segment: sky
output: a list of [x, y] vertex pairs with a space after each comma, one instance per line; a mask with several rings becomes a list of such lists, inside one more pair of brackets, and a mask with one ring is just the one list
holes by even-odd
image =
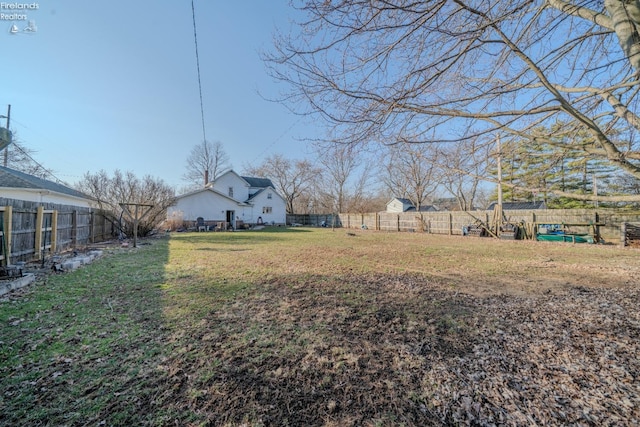
[[[149, 0], [88, 1], [84, 0], [46, 0], [34, 2], [0, 2], [0, 115], [7, 115], [7, 105], [11, 105], [11, 129], [20, 142], [35, 152], [32, 156], [58, 179], [71, 185], [81, 180], [86, 172], [132, 171], [139, 177], [151, 175], [178, 189], [188, 183], [182, 180], [189, 151], [203, 140], [191, 1]], [[274, 32], [278, 27], [288, 33], [295, 12], [285, 0], [195, 0], [196, 26], [207, 141], [221, 141], [233, 167], [240, 173], [245, 165], [257, 165], [274, 152], [292, 159], [309, 157], [311, 150], [303, 139], [318, 137], [325, 131], [319, 125], [307, 122], [273, 101], [285, 88], [268, 75], [259, 53], [271, 49]], [[33, 8], [11, 9], [16, 4]], [[6, 119], [0, 117], [0, 126], [6, 126]]]

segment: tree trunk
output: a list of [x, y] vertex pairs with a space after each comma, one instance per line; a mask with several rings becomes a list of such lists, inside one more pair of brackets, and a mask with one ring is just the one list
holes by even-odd
[[621, 47], [631, 64], [636, 71], [640, 71], [640, 38], [638, 29], [640, 22], [640, 5], [638, 0], [631, 1], [617, 0], [605, 0], [604, 5], [610, 16], [612, 21], [613, 28], [618, 38]]

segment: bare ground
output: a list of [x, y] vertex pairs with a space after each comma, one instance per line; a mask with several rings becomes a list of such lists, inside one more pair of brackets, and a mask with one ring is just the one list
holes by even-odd
[[[637, 288], [600, 288], [572, 286], [563, 291], [523, 297], [511, 295], [479, 296], [456, 292], [415, 274], [382, 276], [344, 276], [331, 279], [308, 277], [291, 286], [291, 280], [265, 282], [260, 292], [222, 311], [209, 313], [189, 340], [208, 356], [207, 360], [173, 357], [164, 362], [175, 384], [166, 390], [181, 390], [192, 397], [166, 395], [167, 402], [190, 406], [214, 425], [330, 425], [637, 425], [640, 421], [640, 363], [638, 359], [640, 325]], [[211, 368], [211, 377], [194, 381], [193, 373]]]

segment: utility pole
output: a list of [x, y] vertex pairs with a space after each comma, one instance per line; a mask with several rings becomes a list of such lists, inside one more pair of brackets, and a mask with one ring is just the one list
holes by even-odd
[[500, 135], [497, 135], [497, 159], [498, 189], [498, 201], [497, 205], [494, 209], [495, 231], [496, 235], [500, 237], [500, 226], [502, 222], [503, 214], [503, 200], [502, 177], [502, 157]]
[[[8, 111], [6, 117], [6, 128], [9, 132], [10, 128], [10, 120], [11, 106], [9, 103], [8, 107]], [[4, 151], [4, 157], [3, 166], [6, 167], [8, 166], [8, 147], [6, 147]]]

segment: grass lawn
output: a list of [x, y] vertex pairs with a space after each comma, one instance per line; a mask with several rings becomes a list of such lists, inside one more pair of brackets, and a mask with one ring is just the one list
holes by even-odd
[[352, 237], [343, 230], [274, 227], [258, 231], [227, 233], [177, 233], [165, 238], [145, 241], [139, 248], [112, 248], [102, 259], [73, 272], [49, 276], [29, 288], [0, 299], [0, 425], [17, 426], [213, 425], [218, 426], [475, 425], [622, 425], [640, 423], [639, 296], [640, 263], [637, 250], [606, 246], [509, 241], [480, 238], [358, 231]]

